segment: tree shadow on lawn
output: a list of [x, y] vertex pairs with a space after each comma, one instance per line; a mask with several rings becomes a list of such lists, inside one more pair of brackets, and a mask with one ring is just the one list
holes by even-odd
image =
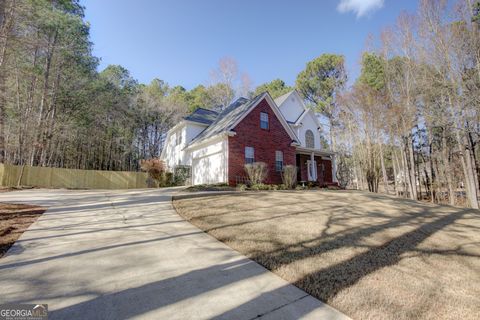
[[[421, 225], [415, 229], [399, 236], [380, 246], [371, 248], [366, 251], [347, 260], [309, 274], [294, 283], [295, 285], [304, 289], [308, 292], [324, 301], [328, 301], [337, 295], [340, 291], [353, 285], [366, 276], [382, 268], [397, 264], [401, 259], [402, 254], [410, 251], [414, 251], [417, 245], [435, 233], [441, 230], [466, 214], [466, 210], [456, 213], [452, 213]], [[290, 259], [291, 254], [287, 253], [288, 258], [283, 261], [288, 263], [300, 257], [294, 254]], [[325, 252], [324, 248], [316, 248], [314, 250], [317, 254]], [[307, 255], [312, 254], [312, 250], [307, 250]], [[443, 254], [442, 250], [438, 250], [436, 254]], [[378, 227], [373, 229], [378, 231]]]
[[[478, 212], [466, 209], [450, 213], [439, 214], [434, 210], [438, 207], [424, 207], [421, 212], [410, 213], [392, 218], [387, 222], [365, 226], [329, 234], [324, 233], [317, 238], [287, 246], [252, 257], [271, 270], [308, 257], [341, 248], [346, 244], [350, 246], [360, 246], [359, 241], [377, 232], [401, 226], [410, 226], [414, 228], [379, 246], [371, 246], [365, 251], [347, 260], [307, 274], [294, 284], [326, 302], [336, 296], [340, 291], [353, 285], [366, 276], [382, 268], [398, 263], [406, 252], [415, 251], [418, 244], [468, 214]], [[83, 318], [113, 318], [124, 319], [147, 313], [176, 303], [259, 275], [266, 271], [261, 268], [248, 268], [249, 260], [245, 260], [195, 270], [179, 276], [163, 280], [151, 282], [141, 286], [106, 294], [99, 293], [96, 298], [50, 312], [52, 319]], [[259, 314], [247, 315], [258, 305], [267, 305], [267, 301], [274, 301], [280, 307], [289, 301], [281, 300], [287, 287], [282, 287], [259, 295], [217, 316], [217, 318], [253, 318]], [[69, 254], [2, 266], [3, 269], [65, 257]], [[94, 250], [106, 250], [117, 247], [135, 245], [143, 241], [98, 248]], [[223, 273], [219, 281], [207, 281], [217, 273]], [[381, 217], [381, 213], [375, 211], [363, 216]], [[226, 224], [212, 229], [223, 229], [235, 226]], [[146, 240], [145, 242], [163, 240], [164, 238]], [[71, 255], [83, 254], [87, 252], [79, 251]], [[312, 311], [307, 308], [302, 312], [306, 313]], [[444, 254], [439, 249], [438, 254]], [[298, 295], [299, 300], [304, 296]], [[317, 243], [320, 239], [324, 242]], [[255, 220], [249, 223], [259, 222]], [[277, 247], [282, 244], [276, 243]]]
[[[467, 231], [479, 230], [478, 210], [435, 205], [389, 197], [359, 193], [362, 197], [360, 207], [355, 200], [343, 205], [331, 203], [323, 204], [323, 210], [310, 208], [303, 211], [308, 214], [315, 210], [326, 219], [325, 228], [316, 237], [291, 242], [278, 240], [289, 236], [288, 224], [294, 220], [281, 220], [300, 215], [300, 211], [285, 213], [285, 209], [280, 205], [276, 205], [281, 212], [277, 213], [272, 205], [267, 217], [261, 217], [262, 212], [243, 220], [222, 218], [217, 221], [209, 220], [211, 226], [203, 229], [273, 271], [279, 270], [291, 279], [296, 278], [293, 283], [323, 301], [330, 301], [341, 291], [354, 285], [363, 278], [385, 267], [396, 265], [410, 253], [409, 257], [433, 254], [443, 256], [474, 258], [480, 258], [476, 251], [469, 252], [478, 243], [468, 238], [472, 236], [464, 233], [462, 226], [470, 221]], [[433, 243], [432, 247], [418, 247], [423, 241], [440, 231], [448, 227], [447, 235], [450, 242], [444, 243]], [[313, 265], [301, 270], [306, 274], [297, 279], [292, 273], [298, 272], [295, 266], [290, 269], [290, 265], [314, 257], [320, 259], [318, 269]], [[322, 259], [322, 254], [341, 249], [340, 255], [351, 248], [355, 256], [347, 255], [345, 260], [341, 261], [341, 256], [337, 256], [339, 262], [331, 261], [332, 265], [328, 265], [328, 261]], [[253, 203], [253, 198], [262, 199], [265, 195], [245, 195], [244, 203]], [[284, 227], [271, 231], [268, 222], [273, 220]], [[393, 214], [379, 211], [382, 205], [390, 206], [394, 209]], [[344, 229], [332, 232], [329, 230], [331, 225], [340, 226]], [[257, 231], [263, 229], [268, 236], [258, 237]], [[469, 262], [464, 260], [454, 260], [468, 267]], [[362, 219], [352, 224], [348, 222], [357, 218]], [[368, 208], [371, 199], [374, 210]], [[309, 260], [309, 264], [315, 264], [315, 260]], [[367, 212], [365, 212], [365, 203], [367, 203]], [[300, 202], [298, 195], [295, 202]], [[239, 210], [231, 215], [244, 211]], [[427, 275], [429, 270], [423, 270]]]
[[[352, 286], [364, 277], [382, 268], [397, 264], [404, 253], [415, 250], [421, 242], [473, 211], [466, 209], [451, 213], [439, 214], [430, 210], [435, 208], [425, 208], [420, 212], [403, 215], [381, 224], [358, 228], [345, 233], [324, 235], [327, 239], [320, 244], [310, 243], [298, 243], [252, 258], [273, 269], [292, 262], [340, 248], [347, 243], [353, 247], [362, 239], [377, 232], [391, 228], [408, 225], [416, 227], [379, 246], [371, 246], [365, 251], [349, 259], [306, 275], [293, 284], [324, 301], [328, 301], [344, 289]], [[91, 300], [50, 312], [53, 319], [79, 316], [86, 317], [90, 311], [97, 317], [116, 315], [115, 318], [124, 319], [146, 313], [232, 284], [259, 275], [262, 269], [243, 270], [244, 266], [249, 264], [247, 259], [239, 263], [230, 263], [193, 271], [177, 277], [154, 282], [138, 287], [100, 296]], [[288, 287], [282, 287], [261, 294], [216, 316], [215, 319], [241, 318], [253, 318], [262, 314], [247, 314], [260, 305], [266, 305], [270, 300], [277, 304], [276, 310], [292, 302], [281, 300]], [[221, 277], [222, 281], [212, 282], [206, 280], [218, 272], [229, 272], [228, 276]], [[307, 314], [314, 309], [306, 307], [300, 314]], [[229, 228], [231, 225], [222, 225], [217, 228]], [[306, 295], [299, 295], [297, 299], [302, 299]], [[273, 311], [265, 308], [264, 313]], [[372, 216], [379, 216], [374, 211]], [[438, 254], [444, 254], [439, 249]], [[268, 261], [275, 261], [269, 265]], [[131, 301], [135, 302], [133, 307]]]

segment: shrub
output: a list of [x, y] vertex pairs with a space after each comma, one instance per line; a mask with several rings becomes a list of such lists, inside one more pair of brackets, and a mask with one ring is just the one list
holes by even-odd
[[140, 160], [140, 166], [141, 170], [147, 172], [148, 176], [155, 181], [156, 185], [158, 186], [162, 186], [165, 184], [166, 180], [166, 168], [165, 164], [163, 160], [157, 159], [151, 158], [153, 159]]
[[215, 184], [204, 184], [191, 186], [185, 189], [185, 191], [191, 192], [206, 191], [232, 191], [235, 189], [234, 188], [225, 183], [217, 183]]
[[277, 190], [284, 190], [288, 189], [285, 184], [280, 184], [277, 186]]
[[285, 165], [283, 168], [282, 173], [282, 177], [283, 183], [287, 189], [292, 189], [295, 187], [297, 178], [297, 167], [293, 165]]
[[245, 170], [249, 178], [250, 182], [252, 186], [255, 185], [262, 184], [266, 178], [268, 173], [268, 169], [266, 163], [262, 162], [253, 162], [255, 163], [245, 165]]
[[169, 172], [165, 172], [160, 182], [160, 187], [172, 186], [175, 185], [174, 177], [173, 173]]
[[189, 184], [191, 175], [191, 167], [189, 166], [181, 165], [177, 165], [174, 170], [173, 180], [176, 186], [177, 185], [184, 185]]
[[248, 187], [244, 184], [238, 184], [237, 187], [238, 190], [241, 191], [245, 191], [247, 188]]
[[254, 184], [249, 188], [252, 190], [258, 191], [261, 190], [269, 190], [271, 189], [271, 185], [260, 183], [258, 184]]

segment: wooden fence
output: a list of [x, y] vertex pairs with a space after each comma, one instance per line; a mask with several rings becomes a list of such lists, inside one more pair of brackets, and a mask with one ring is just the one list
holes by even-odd
[[90, 189], [122, 189], [147, 188], [147, 174], [142, 172], [114, 171], [88, 170], [40, 167], [26, 166], [18, 166], [6, 164], [0, 164], [0, 186], [10, 187], [15, 186], [26, 186], [50, 188]]

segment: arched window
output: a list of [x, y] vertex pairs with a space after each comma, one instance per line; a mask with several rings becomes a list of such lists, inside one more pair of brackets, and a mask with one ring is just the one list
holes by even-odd
[[305, 133], [305, 144], [307, 148], [314, 148], [315, 143], [314, 142], [314, 135], [312, 131], [311, 130], [307, 130]]

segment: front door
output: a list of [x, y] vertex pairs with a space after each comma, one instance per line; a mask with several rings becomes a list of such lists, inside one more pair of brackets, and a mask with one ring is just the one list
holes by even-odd
[[307, 169], [308, 181], [316, 181], [317, 174], [316, 173], [316, 161], [307, 160]]

